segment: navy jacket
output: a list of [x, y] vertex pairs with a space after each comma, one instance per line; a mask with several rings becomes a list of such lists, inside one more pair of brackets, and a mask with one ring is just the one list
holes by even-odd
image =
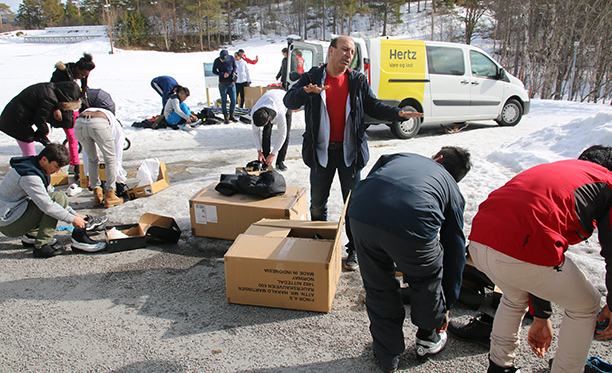
[[169, 76], [159, 76], [154, 78], [151, 83], [155, 83], [157, 85], [163, 90], [162, 97], [162, 101], [164, 108], [167, 101], [174, 87], [178, 85], [177, 81], [173, 78]]
[[348, 209], [348, 216], [353, 219], [374, 226], [410, 241], [424, 244], [436, 240], [438, 235], [444, 252], [443, 263], [443, 290], [449, 308], [458, 298], [462, 280], [462, 274], [465, 263], [465, 238], [463, 232], [463, 217], [465, 202], [457, 183], [451, 175], [442, 165], [430, 158], [408, 153], [401, 153], [381, 156], [367, 177], [357, 185]]
[[[214, 60], [212, 73], [219, 76], [219, 83], [233, 83], [232, 76], [236, 71], [236, 63], [234, 57], [228, 54], [227, 50], [222, 50], [220, 53], [220, 57]], [[224, 77], [225, 72], [229, 74], [228, 77]]]
[[[352, 161], [356, 172], [360, 171], [367, 163], [369, 159], [369, 154], [367, 142], [366, 126], [364, 122], [364, 112], [372, 117], [384, 120], [393, 121], [403, 120], [398, 114], [401, 109], [387, 105], [377, 98], [371, 90], [364, 75], [357, 71], [348, 69], [346, 74], [348, 74], [350, 103], [352, 109], [350, 115], [354, 124], [354, 134], [356, 150], [356, 158]], [[306, 126], [303, 138], [302, 156], [305, 164], [311, 168], [319, 163], [316, 154], [316, 143], [320, 125], [321, 95], [306, 93], [303, 88], [311, 83], [321, 87], [323, 83], [323, 75], [326, 65], [319, 67], [314, 67], [309, 71], [303, 74], [301, 78], [287, 93], [284, 98], [284, 104], [289, 109], [296, 110], [304, 105]]]

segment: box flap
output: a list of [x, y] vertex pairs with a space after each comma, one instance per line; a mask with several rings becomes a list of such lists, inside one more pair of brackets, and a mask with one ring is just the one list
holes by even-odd
[[181, 231], [176, 222], [173, 218], [150, 213], [146, 213], [141, 216], [138, 224], [148, 237], [152, 237], [169, 242], [177, 243], [180, 237]]
[[288, 228], [269, 226], [262, 226], [253, 224], [243, 233], [246, 235], [252, 235], [272, 237], [287, 237], [292, 229]]
[[343, 226], [351, 196], [352, 191], [351, 193], [350, 191], [349, 194], [347, 198], [347, 201], [344, 206], [343, 209], [341, 216], [338, 222], [336, 236], [334, 241], [340, 245], [341, 245], [342, 239], [342, 226]]
[[327, 264], [330, 251], [334, 248], [332, 241], [303, 239], [257, 236], [253, 236], [242, 234], [238, 237], [225, 255], [226, 260], [229, 258], [243, 258], [269, 260], [284, 262], [284, 261]]

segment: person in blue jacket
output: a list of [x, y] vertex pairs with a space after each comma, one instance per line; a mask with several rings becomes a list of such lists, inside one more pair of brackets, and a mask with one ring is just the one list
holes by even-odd
[[[229, 54], [227, 50], [221, 50], [219, 57], [214, 60], [212, 73], [219, 76], [219, 88], [221, 99], [221, 107], [225, 124], [228, 124], [230, 120], [234, 122], [238, 121], [234, 114], [236, 103], [236, 86], [235, 82], [237, 78], [237, 66], [234, 57]], [[227, 95], [230, 99], [229, 115], [227, 108]]]
[[370, 329], [373, 339], [373, 351], [384, 371], [394, 371], [405, 348], [402, 328], [405, 316], [399, 284], [396, 278], [396, 268], [403, 273], [411, 292], [411, 320], [418, 328], [416, 335], [416, 353], [419, 358], [441, 352], [446, 343], [446, 328], [448, 321], [448, 312], [459, 295], [465, 261], [465, 238], [463, 232], [463, 217], [465, 201], [457, 184], [471, 169], [470, 155], [467, 150], [456, 147], [444, 147], [431, 158], [409, 153], [394, 154], [381, 156], [366, 178], [357, 185], [348, 209], [348, 213], [366, 295], [366, 306], [371, 325]]
[[151, 81], [151, 85], [154, 90], [162, 97], [162, 115], [164, 110], [164, 109], [169, 98], [171, 94], [176, 93], [176, 89], [180, 86], [175, 79], [169, 76], [158, 76]]

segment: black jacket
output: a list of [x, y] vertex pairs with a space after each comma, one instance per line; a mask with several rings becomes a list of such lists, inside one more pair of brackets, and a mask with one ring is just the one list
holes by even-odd
[[[58, 82], [75, 81], [74, 75], [74, 71], [76, 67], [76, 63], [73, 62], [65, 64], [61, 62], [57, 62], [55, 66], [57, 68], [53, 73], [50, 82], [56, 83]], [[88, 92], [88, 75], [80, 80], [81, 87], [80, 98], [82, 102], [82, 110], [83, 110], [89, 107]]]
[[[66, 82], [64, 83], [37, 83], [26, 88], [9, 102], [0, 116], [0, 130], [8, 135], [21, 141], [27, 142], [38, 141], [49, 133], [47, 122], [51, 122], [53, 117], [53, 111], [58, 108], [58, 103], [62, 102], [77, 101], [79, 96], [79, 88], [77, 84], [73, 82]], [[32, 125], [36, 125], [37, 131], [32, 130]], [[66, 120], [72, 122], [72, 114]], [[65, 111], [62, 116], [66, 116]]]
[[[356, 150], [356, 159], [352, 160], [356, 172], [360, 171], [367, 163], [369, 159], [369, 153], [367, 142], [366, 126], [364, 122], [364, 112], [374, 118], [391, 121], [398, 121], [403, 120], [398, 114], [401, 109], [387, 105], [374, 95], [364, 75], [357, 71], [349, 69], [346, 73], [348, 76], [351, 111], [350, 115], [352, 119]], [[320, 114], [322, 98], [320, 94], [310, 94], [305, 92], [303, 88], [311, 83], [321, 87], [323, 75], [326, 65], [319, 67], [314, 67], [309, 71], [303, 74], [301, 78], [287, 93], [284, 98], [284, 104], [288, 109], [296, 110], [304, 105], [306, 126], [303, 138], [302, 154], [304, 163], [311, 168], [319, 163], [316, 154], [317, 141], [321, 119]]]

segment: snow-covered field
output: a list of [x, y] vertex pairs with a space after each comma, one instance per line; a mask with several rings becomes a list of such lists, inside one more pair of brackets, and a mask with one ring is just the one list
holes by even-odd
[[[161, 99], [150, 86], [151, 79], [160, 75], [170, 75], [192, 91], [186, 102], [197, 112], [206, 104], [207, 94], [204, 84], [203, 62], [213, 62], [219, 52], [179, 53], [116, 50], [112, 55], [107, 40], [62, 45], [24, 44], [18, 38], [0, 39], [0, 109], [23, 89], [32, 84], [49, 80], [57, 61], [72, 62], [78, 60], [84, 52], [92, 52], [96, 66], [89, 77], [89, 87], [104, 89], [112, 95], [117, 105], [117, 118], [123, 123], [126, 136], [131, 140], [132, 147], [124, 153], [124, 166], [134, 184], [136, 169], [144, 159], [154, 157], [168, 164], [171, 186], [158, 194], [135, 200], [105, 211], [112, 221], [118, 223], [135, 223], [144, 212], [151, 212], [174, 217], [182, 228], [184, 236], [189, 236], [190, 228], [188, 201], [197, 191], [218, 179], [221, 173], [233, 173], [235, 166], [243, 166], [257, 156], [252, 141], [250, 125], [240, 124], [201, 126], [190, 132], [131, 128], [131, 124], [160, 113]], [[465, 234], [469, 233], [471, 222], [479, 204], [494, 190], [519, 172], [537, 164], [576, 157], [587, 147], [594, 144], [612, 145], [612, 106], [562, 101], [533, 100], [530, 113], [515, 127], [501, 127], [492, 121], [472, 122], [460, 133], [448, 134], [438, 125], [424, 126], [416, 139], [396, 140], [386, 126], [380, 125], [369, 128], [371, 160], [362, 173], [363, 178], [380, 155], [399, 152], [411, 152], [431, 156], [443, 145], [461, 146], [471, 151], [474, 168], [459, 185], [467, 201]], [[259, 55], [259, 64], [249, 67], [254, 86], [273, 84], [281, 62], [283, 44], [280, 38], [274, 43], [257, 39], [236, 44], [229, 49], [231, 53], [243, 48], [251, 59]], [[304, 127], [303, 112], [296, 112], [294, 116], [287, 162], [288, 170], [283, 173], [288, 185], [308, 188], [308, 169], [301, 160], [301, 137]], [[568, 254], [578, 263], [597, 287], [604, 293], [604, 264], [599, 254], [598, 243], [595, 237], [585, 243], [572, 247]], [[15, 140], [0, 132], [0, 164], [5, 171], [11, 157], [21, 155]], [[335, 182], [329, 202], [330, 218], [338, 220], [342, 207], [339, 185]], [[64, 140], [64, 131], [54, 130], [50, 139], [60, 142]], [[220, 97], [216, 88], [208, 92], [212, 101]], [[6, 272], [1, 278], [8, 279]]]

